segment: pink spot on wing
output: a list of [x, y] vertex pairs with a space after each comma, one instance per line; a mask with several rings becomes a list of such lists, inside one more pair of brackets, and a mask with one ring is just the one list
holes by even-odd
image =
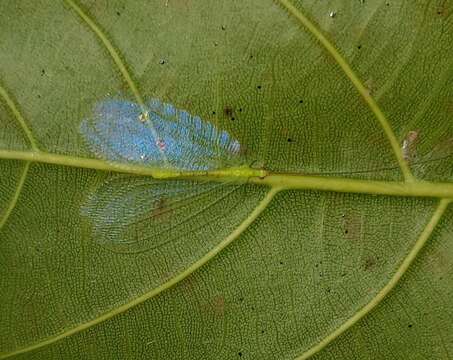
[[165, 142], [162, 139], [158, 139], [156, 142], [156, 144], [162, 151], [165, 150], [166, 146]]

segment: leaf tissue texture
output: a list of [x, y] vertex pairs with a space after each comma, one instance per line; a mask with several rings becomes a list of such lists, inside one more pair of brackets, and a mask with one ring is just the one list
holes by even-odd
[[92, 0], [1, 0], [0, 5], [0, 358], [38, 359], [449, 359], [453, 353], [453, 8], [452, 1], [390, 0], [363, 1], [267, 0], [131, 0], [96, 1]]

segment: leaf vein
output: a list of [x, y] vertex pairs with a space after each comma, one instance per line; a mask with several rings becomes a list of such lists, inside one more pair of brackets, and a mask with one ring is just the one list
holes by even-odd
[[[142, 111], [144, 117], [148, 122], [155, 142], [158, 142], [159, 137], [154, 126], [148, 116], [149, 111], [148, 111], [144, 101], [126, 65], [119, 52], [97, 24], [95, 22], [83, 9], [72, 0], [63, 0], [72, 8], [102, 42], [122, 75], [126, 81]], [[163, 150], [158, 147], [158, 148], [161, 153], [165, 163], [168, 164], [168, 160]]]
[[288, 0], [274, 0], [281, 5], [303, 25], [321, 44], [334, 59], [352, 83], [376, 117], [390, 144], [400, 168], [406, 181], [411, 182], [415, 180], [406, 161], [404, 160], [400, 145], [391, 127], [389, 122], [377, 103], [366, 88], [345, 59], [335, 47], [323, 34], [308, 17], [307, 17]]
[[399, 282], [422, 249], [430, 237], [446, 210], [452, 199], [441, 199], [435, 211], [412, 248], [404, 259], [395, 273], [389, 281], [376, 295], [373, 299], [339, 327], [329, 334], [316, 344], [295, 359], [297, 360], [305, 360], [324, 349], [329, 344], [349, 329], [378, 305], [394, 288]]
[[89, 328], [122, 313], [132, 308], [157, 295], [163, 291], [175, 285], [190, 275], [213, 258], [242, 234], [259, 216], [267, 207], [271, 202], [274, 197], [281, 189], [279, 188], [272, 188], [243, 222], [223, 240], [198, 260], [186, 269], [165, 283], [120, 306], [109, 311], [91, 320], [74, 327], [54, 336], [30, 345], [23, 348], [17, 349], [11, 352], [0, 354], [0, 359], [8, 358], [20, 354], [32, 351], [51, 344]]
[[6, 209], [3, 215], [4, 216], [0, 218], [0, 230], [3, 228], [15, 207], [17, 203], [24, 185], [28, 172], [31, 162], [27, 161], [24, 166], [21, 176], [18, 181], [16, 189], [12, 197], [11, 198], [9, 206]]
[[30, 129], [27, 125], [25, 120], [18, 109], [14, 102], [4, 87], [0, 84], [0, 97], [2, 97], [9, 108], [19, 123], [29, 141], [31, 148], [35, 151], [39, 151], [39, 148], [35, 139]]

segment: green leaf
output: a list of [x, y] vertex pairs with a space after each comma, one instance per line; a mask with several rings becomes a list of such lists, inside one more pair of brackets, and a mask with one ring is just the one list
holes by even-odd
[[[73, 358], [170, 359], [253, 359], [308, 358], [331, 359], [448, 358], [453, 351], [453, 207], [453, 123], [452, 119], [453, 55], [453, 4], [449, 1], [346, 1], [284, 0], [218, 1], [164, 0], [142, 1], [21, 1], [3, 0], [0, 9], [0, 358], [49, 359]], [[155, 98], [196, 115], [239, 140], [247, 166], [193, 172], [134, 163], [105, 161], [93, 153], [79, 130], [83, 120], [92, 116], [95, 105], [113, 97], [142, 105]], [[105, 246], [112, 225], [98, 226], [98, 209], [147, 182], [163, 189], [182, 189], [193, 196], [179, 197], [167, 208], [165, 201], [154, 206], [150, 221], [137, 228], [122, 220], [117, 199], [112, 218], [121, 237], [139, 245], [134, 248]]]

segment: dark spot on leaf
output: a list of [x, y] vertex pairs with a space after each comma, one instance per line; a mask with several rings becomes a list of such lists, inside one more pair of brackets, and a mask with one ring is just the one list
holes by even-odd
[[167, 62], [163, 59], [161, 59], [159, 62], [159, 64], [163, 65]]
[[41, 76], [44, 76], [46, 72], [45, 71], [43, 68], [41, 71]]
[[299, 103], [302, 104], [303, 102], [302, 98], [300, 101], [299, 99]]
[[374, 257], [370, 257], [366, 259], [364, 265], [364, 269], [365, 271], [369, 271], [376, 266], [376, 259], [372, 258]]
[[226, 30], [226, 26], [222, 25], [221, 28], [224, 32]]
[[253, 57], [253, 55], [250, 55], [250, 59], [254, 58]]
[[258, 84], [257, 89], [261, 89], [262, 87], [263, 86], [259, 85]]
[[212, 111], [212, 114], [215, 115], [217, 113], [214, 111]]
[[294, 141], [290, 138], [287, 138], [287, 142], [291, 143], [292, 142]]
[[264, 334], [265, 332], [265, 330], [261, 330], [261, 334]]
[[283, 261], [280, 261], [279, 264], [282, 265], [283, 265]]
[[343, 228], [343, 232], [346, 238], [352, 240], [358, 240], [361, 238], [362, 228], [362, 217], [360, 213], [351, 209], [350, 211], [343, 216], [342, 217]]
[[242, 357], [242, 352], [240, 352], [238, 353], [239, 357]]
[[408, 328], [412, 328], [412, 326], [414, 325], [410, 324], [409, 323]]
[[358, 45], [357, 48], [360, 50], [362, 47], [362, 45]]
[[239, 298], [239, 302], [241, 302], [245, 299], [242, 297], [241, 297]]
[[160, 199], [156, 200], [154, 209], [153, 210], [151, 214], [151, 215], [152, 220], [159, 221], [157, 220], [163, 221], [167, 220], [169, 216], [171, 211], [169, 207], [168, 209], [167, 203], [167, 199], [166, 199], [162, 197]]
[[231, 120], [234, 121], [235, 119], [235, 117], [232, 117]]
[[242, 108], [239, 108], [239, 112], [242, 112]]
[[233, 108], [230, 106], [225, 106], [223, 110], [223, 112], [225, 116], [230, 117], [233, 115]]
[[120, 16], [122, 14], [118, 11], [116, 11], [117, 16]]

